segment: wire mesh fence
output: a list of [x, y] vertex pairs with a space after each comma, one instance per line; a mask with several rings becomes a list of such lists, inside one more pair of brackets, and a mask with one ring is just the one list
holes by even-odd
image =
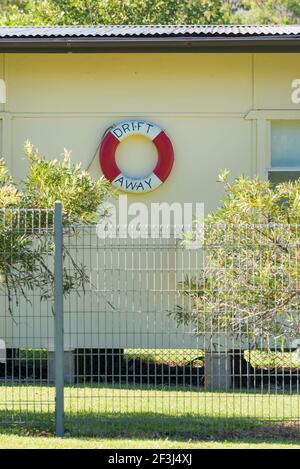
[[[153, 237], [143, 230], [125, 236], [123, 227], [117, 228], [115, 236], [100, 237], [95, 225], [63, 226], [64, 354], [63, 358], [65, 429], [69, 434], [120, 437], [170, 437], [189, 438], [275, 436], [299, 439], [300, 435], [300, 403], [299, 254], [299, 228], [294, 225], [252, 225], [242, 226], [204, 225], [200, 244], [189, 237], [184, 240], [172, 231], [166, 234], [158, 229]], [[2, 426], [12, 423], [54, 429], [55, 394], [54, 379], [54, 338], [53, 212], [45, 212], [39, 221], [37, 210], [29, 224], [29, 211], [22, 221], [14, 222], [3, 231], [2, 253], [18, 282], [5, 283], [4, 278], [7, 266], [1, 264], [2, 298], [0, 337], [5, 343], [5, 356], [0, 354], [1, 385], [0, 409]], [[11, 254], [17, 236], [29, 238], [27, 260], [20, 268], [19, 257]], [[29, 267], [34, 273], [33, 279], [25, 277]]]
[[[263, 434], [299, 437], [300, 424], [299, 377], [299, 363], [298, 230], [297, 226], [205, 226], [202, 247], [176, 238], [174, 234], [164, 236], [162, 232], [152, 238], [142, 230], [133, 237], [123, 237], [121, 226], [117, 231], [117, 236], [99, 239], [93, 226], [80, 227], [74, 238], [74, 229], [65, 231], [64, 242], [78, 264], [88, 265], [88, 280], [81, 291], [73, 292], [65, 302], [65, 345], [74, 359], [73, 379], [65, 390], [66, 427], [71, 432], [106, 435], [198, 437]], [[67, 269], [74, 270], [70, 257]]]
[[53, 281], [53, 210], [25, 210], [3, 209], [0, 212], [0, 268], [1, 272], [0, 293], [0, 338], [1, 342], [0, 375], [0, 427], [12, 424], [24, 425], [30, 422], [38, 425], [53, 422], [53, 415], [55, 404], [55, 396], [51, 374], [51, 364], [48, 359], [48, 351], [54, 350], [52, 285]]

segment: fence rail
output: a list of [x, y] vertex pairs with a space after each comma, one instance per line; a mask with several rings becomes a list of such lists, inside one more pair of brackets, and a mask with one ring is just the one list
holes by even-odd
[[73, 434], [87, 435], [204, 438], [214, 435], [230, 437], [273, 436], [300, 438], [300, 397], [299, 259], [300, 251], [299, 227], [295, 225], [205, 225], [197, 241], [177, 238], [174, 229], [168, 236], [147, 237], [144, 230], [134, 236], [100, 237], [95, 225], [62, 225], [61, 206], [57, 204], [55, 210], [12, 211], [3, 209], [0, 213], [1, 282], [0, 345], [0, 426], [23, 425], [29, 430], [37, 427], [50, 430], [62, 435], [64, 429]]

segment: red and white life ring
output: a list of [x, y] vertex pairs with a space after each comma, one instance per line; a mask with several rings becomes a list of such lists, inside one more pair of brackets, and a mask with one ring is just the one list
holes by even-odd
[[[126, 120], [118, 123], [108, 130], [101, 143], [99, 155], [100, 165], [104, 175], [113, 185], [126, 192], [135, 192], [142, 193], [151, 191], [155, 189], [167, 179], [171, 171], [174, 160], [174, 153], [172, 144], [169, 138], [163, 130], [153, 123], [145, 120]], [[140, 178], [136, 178], [123, 174], [116, 163], [116, 150], [119, 144], [126, 138], [133, 135], [143, 135], [150, 139], [156, 147], [158, 154], [158, 161], [152, 173]]]

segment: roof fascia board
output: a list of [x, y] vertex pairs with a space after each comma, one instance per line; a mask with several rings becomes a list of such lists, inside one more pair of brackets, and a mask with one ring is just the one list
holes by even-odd
[[0, 39], [0, 52], [30, 53], [37, 52], [61, 53], [72, 52], [76, 53], [93, 52], [157, 52], [244, 52], [300, 52], [300, 37], [291, 36], [285, 37], [280, 36], [272, 37], [268, 36], [242, 37], [213, 37], [163, 37], [139, 38], [93, 37], [57, 37], [43, 38], [39, 37], [31, 38], [22, 37], [18, 38], [4, 38]]

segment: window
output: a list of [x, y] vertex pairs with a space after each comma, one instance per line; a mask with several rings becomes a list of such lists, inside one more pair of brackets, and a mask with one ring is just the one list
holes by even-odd
[[271, 122], [271, 167], [268, 172], [268, 179], [275, 184], [290, 180], [292, 181], [296, 179], [300, 178], [300, 120], [277, 120]]

